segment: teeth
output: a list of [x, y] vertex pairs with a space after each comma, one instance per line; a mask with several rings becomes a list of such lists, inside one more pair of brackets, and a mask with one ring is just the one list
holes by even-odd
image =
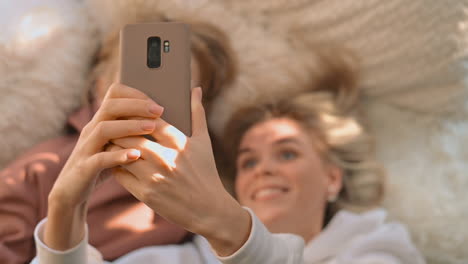
[[285, 192], [280, 188], [265, 188], [267, 189], [263, 189], [257, 192], [255, 196], [255, 199], [262, 198], [267, 196], [276, 194]]

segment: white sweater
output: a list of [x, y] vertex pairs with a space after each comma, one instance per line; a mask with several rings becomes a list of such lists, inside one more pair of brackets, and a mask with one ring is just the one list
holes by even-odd
[[[248, 210], [252, 218], [252, 228], [251, 233], [247, 241], [239, 250], [229, 257], [219, 257], [214, 254], [206, 240], [200, 236], [195, 236], [193, 241], [182, 245], [153, 246], [139, 249], [129, 253], [114, 261], [113, 264], [154, 264], [163, 263], [180, 264], [184, 263], [199, 264], [213, 264], [217, 263], [234, 264], [300, 264], [395, 264], [424, 264], [425, 262], [421, 255], [411, 242], [408, 232], [400, 223], [383, 223], [387, 213], [382, 209], [374, 210], [360, 215], [340, 210], [320, 235], [304, 246], [303, 238], [292, 234], [271, 234], [249, 208]], [[35, 236], [37, 251], [37, 256], [30, 264], [96, 264], [109, 263], [102, 260], [101, 254], [94, 248], [87, 243], [88, 234], [86, 229], [85, 237], [81, 243], [74, 248], [63, 252], [50, 249], [42, 242], [43, 230], [46, 218], [36, 226]]]

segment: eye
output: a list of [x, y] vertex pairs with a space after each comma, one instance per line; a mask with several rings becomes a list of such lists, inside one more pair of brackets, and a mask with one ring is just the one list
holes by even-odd
[[248, 158], [250, 159], [246, 159], [240, 163], [240, 167], [243, 169], [248, 169], [252, 168], [257, 164], [257, 160], [252, 158]]
[[292, 160], [296, 158], [297, 157], [297, 153], [293, 151], [288, 150], [286, 151], [282, 151], [280, 154], [280, 158], [283, 160]]

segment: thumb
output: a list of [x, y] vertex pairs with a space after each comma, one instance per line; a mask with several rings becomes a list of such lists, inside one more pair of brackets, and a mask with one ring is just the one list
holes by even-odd
[[141, 154], [140, 150], [134, 149], [125, 149], [115, 146], [110, 150], [106, 151], [97, 153], [92, 156], [88, 158], [88, 163], [92, 169], [93, 173], [99, 173], [106, 169], [121, 165], [124, 165], [132, 162], [140, 158]]
[[203, 134], [207, 132], [207, 125], [205, 113], [204, 108], [202, 104], [202, 91], [201, 87], [197, 87], [193, 89], [192, 90], [191, 102], [192, 120], [192, 136], [195, 135], [199, 135]]

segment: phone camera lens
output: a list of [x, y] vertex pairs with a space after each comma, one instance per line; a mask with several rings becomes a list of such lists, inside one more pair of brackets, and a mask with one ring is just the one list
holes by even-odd
[[150, 37], [149, 39], [148, 37], [147, 50], [147, 66], [150, 68], [156, 68], [160, 67], [161, 63], [161, 39], [158, 37]]

